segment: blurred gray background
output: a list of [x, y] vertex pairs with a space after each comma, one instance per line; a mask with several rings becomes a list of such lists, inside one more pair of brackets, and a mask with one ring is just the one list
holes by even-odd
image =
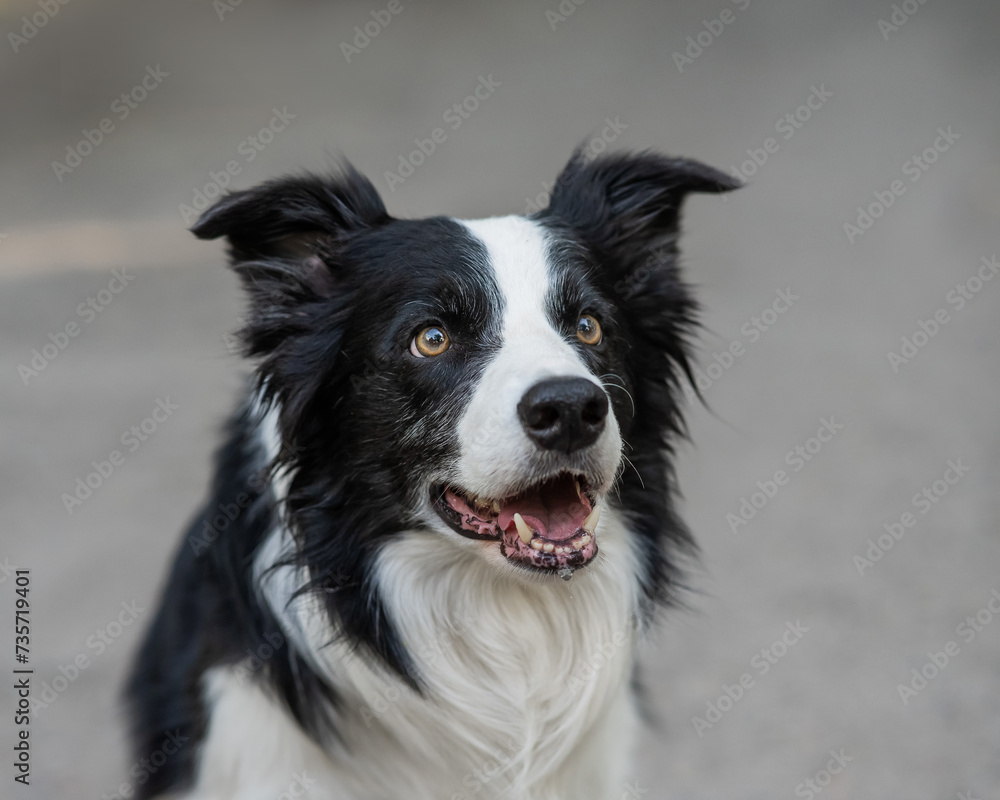
[[[658, 723], [644, 737], [631, 791], [645, 798], [809, 798], [811, 778], [826, 798], [1000, 798], [1000, 623], [987, 605], [1000, 589], [999, 280], [987, 265], [999, 251], [1000, 113], [998, 87], [1000, 9], [991, 2], [610, 2], [410, 2], [353, 55], [344, 48], [387, 2], [149, 3], [75, 0], [50, 18], [37, 2], [2, 3], [0, 56], [3, 125], [0, 152], [0, 415], [1, 421], [0, 662], [13, 666], [13, 567], [30, 567], [36, 696], [81, 654], [89, 661], [31, 720], [34, 766], [30, 790], [11, 784], [12, 690], [0, 691], [3, 797], [96, 798], [115, 792], [128, 773], [118, 689], [184, 525], [205, 494], [210, 456], [244, 370], [228, 344], [242, 305], [219, 244], [195, 242], [182, 209], [236, 161], [235, 189], [303, 167], [322, 169], [342, 152], [375, 181], [393, 214], [478, 216], [523, 211], [545, 193], [573, 147], [651, 148], [688, 156], [747, 175], [748, 187], [728, 197], [693, 197], [686, 216], [685, 267], [705, 307], [699, 358], [708, 408], [690, 403], [692, 442], [680, 448], [683, 508], [704, 550], [687, 610], [669, 613], [642, 661]], [[62, 499], [164, 400], [178, 406], [72, 514]], [[898, 689], [951, 641], [959, 650], [926, 686], [904, 703]], [[437, 126], [448, 136], [400, 185], [385, 178]], [[481, 77], [500, 85], [453, 129], [443, 115], [473, 91]], [[754, 683], [707, 728], [695, 724], [746, 673]], [[761, 656], [792, 624], [802, 631], [792, 646]], [[915, 521], [898, 540], [879, 536], [908, 512]], [[746, 524], [732, 524], [743, 499], [763, 505]], [[120, 605], [135, 602], [139, 618], [120, 628]], [[831, 749], [847, 762], [825, 787]], [[830, 419], [837, 431], [826, 443], [808, 441]], [[844, 230], [875, 203], [867, 231]], [[941, 483], [950, 459], [965, 473], [954, 484]], [[780, 488], [768, 485], [780, 468], [791, 478]], [[907, 364], [891, 360], [910, 339]], [[279, 111], [278, 133], [260, 135]], [[79, 147], [86, 128], [99, 145]]]

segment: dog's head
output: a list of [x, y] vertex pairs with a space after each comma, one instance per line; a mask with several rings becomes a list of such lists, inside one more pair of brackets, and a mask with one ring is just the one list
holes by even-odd
[[[245, 336], [248, 353], [257, 360], [262, 389], [278, 412], [292, 480], [287, 502], [306, 558], [330, 560], [346, 578], [389, 536], [416, 528], [447, 538], [504, 568], [566, 574], [593, 561], [600, 545], [598, 518], [611, 490], [635, 483], [659, 498], [636, 499], [632, 513], [668, 517], [663, 450], [679, 426], [676, 386], [687, 370], [685, 343], [695, 307], [676, 266], [679, 210], [687, 193], [735, 189], [732, 178], [696, 162], [645, 154], [608, 156], [589, 163], [576, 155], [556, 181], [548, 208], [535, 214], [467, 221], [443, 217], [403, 221], [389, 217], [374, 187], [349, 166], [338, 176], [289, 178], [230, 195], [204, 214], [193, 230], [200, 238], [226, 237], [251, 299]], [[670, 518], [644, 522], [651, 538]], [[625, 459], [633, 462], [634, 478], [623, 477]]]

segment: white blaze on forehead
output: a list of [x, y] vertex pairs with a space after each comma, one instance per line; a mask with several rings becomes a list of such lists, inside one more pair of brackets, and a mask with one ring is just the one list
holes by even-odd
[[[550, 363], [555, 374], [588, 374], [582, 362], [573, 349], [554, 328], [547, 314], [546, 299], [552, 287], [548, 258], [548, 244], [546, 230], [537, 224], [518, 215], [460, 222], [485, 245], [493, 273], [504, 301], [502, 332], [504, 349], [526, 346], [532, 348], [532, 361], [543, 360]], [[571, 373], [563, 373], [561, 369], [574, 368]]]
[[[461, 450], [458, 479], [465, 490], [488, 496], [497, 496], [497, 491], [517, 485], [536, 467], [540, 456], [537, 446], [524, 433], [516, 408], [528, 388], [549, 377], [582, 377], [600, 385], [600, 381], [590, 372], [578, 351], [552, 323], [546, 306], [554, 285], [549, 263], [549, 236], [543, 227], [523, 217], [511, 216], [461, 222], [485, 247], [493, 276], [503, 298], [501, 347], [482, 375], [458, 427]], [[620, 457], [621, 439], [612, 413], [603, 434], [593, 448], [592, 463], [598, 463], [611, 475]]]

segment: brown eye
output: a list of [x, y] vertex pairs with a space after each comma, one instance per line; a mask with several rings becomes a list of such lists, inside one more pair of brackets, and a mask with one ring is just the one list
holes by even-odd
[[430, 326], [420, 331], [411, 342], [410, 351], [416, 357], [432, 357], [440, 355], [450, 348], [450, 339], [448, 335], [442, 328], [435, 326]]
[[602, 338], [602, 332], [601, 327], [597, 319], [590, 315], [582, 315], [578, 321], [576, 334], [579, 340], [585, 344], [593, 346], [599, 344]]

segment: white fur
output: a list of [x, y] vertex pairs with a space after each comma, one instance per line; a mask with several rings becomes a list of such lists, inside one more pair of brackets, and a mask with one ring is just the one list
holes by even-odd
[[338, 800], [345, 796], [337, 790], [337, 777], [333, 765], [325, 753], [307, 737], [286, 712], [253, 681], [242, 679], [238, 670], [218, 666], [206, 673], [204, 690], [206, 703], [210, 709], [209, 724], [199, 755], [198, 781], [192, 792], [185, 796], [185, 800], [283, 800], [302, 794], [312, 800]]
[[[512, 569], [499, 554], [496, 543], [461, 540], [436, 518], [426, 520], [434, 530], [403, 531], [381, 550], [375, 574], [387, 610], [423, 683], [422, 695], [385, 670], [367, 653], [354, 651], [331, 630], [315, 596], [291, 597], [308, 576], [292, 567], [267, 569], [294, 545], [289, 529], [279, 523], [256, 555], [254, 569], [264, 600], [276, 615], [289, 642], [331, 683], [344, 703], [329, 709], [341, 738], [317, 744], [305, 737], [280, 705], [255, 683], [236, 680], [230, 670], [210, 672], [205, 688], [210, 720], [192, 800], [278, 798], [298, 772], [317, 782], [305, 796], [317, 800], [452, 800], [504, 798], [519, 800], [612, 800], [624, 786], [636, 715], [629, 687], [637, 633], [638, 565], [624, 519], [606, 506], [597, 533], [601, 551], [596, 561], [567, 581]], [[498, 487], [515, 486], [541, 457], [521, 430], [515, 406], [526, 389], [545, 376], [580, 376], [597, 382], [577, 354], [547, 319], [543, 302], [549, 286], [545, 236], [535, 224], [515, 217], [464, 223], [486, 244], [506, 306], [501, 350], [485, 371], [460, 426], [460, 479], [467, 490], [502, 497]], [[620, 460], [621, 437], [612, 415], [587, 464], [609, 486]], [[261, 418], [261, 439], [271, 456], [281, 446], [273, 410]], [[273, 487], [280, 506], [286, 476]]]
[[[374, 723], [409, 741], [408, 766], [415, 776], [441, 776], [426, 797], [470, 796], [468, 770], [502, 752], [507, 758], [502, 774], [480, 790], [480, 796], [491, 797], [506, 791], [514, 798], [607, 798], [624, 782], [633, 713], [628, 687], [635, 634], [636, 584], [626, 531], [613, 513], [598, 526], [603, 556], [567, 583], [548, 575], [529, 582], [494, 568], [486, 559], [458, 550], [436, 535], [410, 533], [388, 545], [381, 558], [379, 577], [390, 615], [402, 631], [428, 689], [426, 700], [405, 691]], [[379, 748], [377, 731], [369, 739]], [[483, 551], [497, 546], [479, 543]]]
[[[587, 368], [576, 349], [553, 326], [544, 307], [551, 283], [548, 262], [549, 243], [542, 227], [522, 217], [514, 216], [462, 222], [485, 245], [505, 304], [502, 328], [502, 347], [483, 374], [459, 424], [461, 450], [456, 482], [470, 493], [492, 498], [506, 496], [522, 489], [524, 478], [547, 455], [540, 455], [537, 446], [526, 436], [517, 414], [517, 404], [528, 389], [542, 379], [554, 377], [580, 377], [602, 385]], [[606, 476], [606, 484], [596, 488], [607, 491], [621, 457], [622, 442], [617, 422], [611, 413], [599, 440], [571, 466]]]
[[[347, 746], [328, 741], [321, 752], [262, 689], [222, 669], [212, 672], [205, 691], [212, 718], [200, 762], [200, 781], [190, 800], [275, 797], [301, 772], [316, 781], [309, 798], [348, 800], [507, 798], [522, 800], [611, 799], [624, 783], [637, 716], [628, 687], [636, 635], [636, 567], [623, 523], [614, 513], [607, 513], [597, 530], [603, 548], [599, 560], [567, 582], [550, 577], [527, 582], [497, 571], [486, 561], [433, 534], [407, 531], [384, 549], [377, 576], [388, 608], [426, 687], [423, 697], [340, 641], [327, 645], [332, 635], [314, 598], [287, 601], [304, 577], [290, 567], [272, 571], [263, 586], [272, 609], [288, 609], [280, 615], [286, 637], [329, 679], [345, 702], [342, 710], [329, 709]], [[256, 561], [260, 571], [291, 542], [284, 530], [275, 530]]]

